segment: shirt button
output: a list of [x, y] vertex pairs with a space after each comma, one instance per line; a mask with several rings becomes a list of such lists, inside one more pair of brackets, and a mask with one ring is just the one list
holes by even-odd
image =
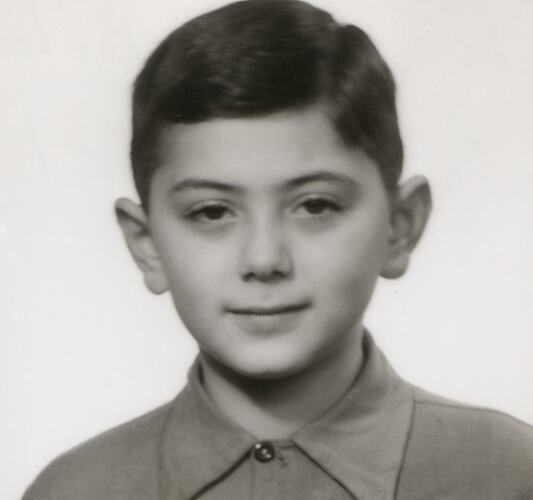
[[255, 444], [253, 448], [253, 455], [256, 460], [260, 462], [265, 463], [270, 461], [275, 458], [275, 450], [273, 445], [270, 442], [264, 441]]

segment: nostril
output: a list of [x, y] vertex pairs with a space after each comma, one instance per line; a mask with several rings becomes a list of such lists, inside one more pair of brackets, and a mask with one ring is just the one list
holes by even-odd
[[272, 271], [262, 270], [258, 270], [256, 269], [243, 275], [243, 281], [249, 281], [272, 282], [278, 282], [283, 280], [287, 278], [289, 274], [276, 270]]

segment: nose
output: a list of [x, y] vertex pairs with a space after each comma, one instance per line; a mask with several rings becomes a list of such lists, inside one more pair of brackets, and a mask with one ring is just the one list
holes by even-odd
[[244, 240], [240, 264], [240, 270], [241, 278], [245, 281], [275, 282], [291, 277], [293, 270], [293, 265], [290, 253], [289, 245], [284, 233], [282, 225], [273, 221], [265, 221], [252, 225], [244, 236]]

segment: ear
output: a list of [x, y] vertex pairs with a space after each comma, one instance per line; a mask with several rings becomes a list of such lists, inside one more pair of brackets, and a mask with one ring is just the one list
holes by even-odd
[[115, 204], [115, 210], [118, 222], [121, 228], [129, 250], [134, 259], [144, 276], [144, 280], [147, 287], [150, 291], [156, 294], [160, 294], [168, 291], [168, 286], [165, 275], [163, 271], [160, 259], [149, 231], [148, 220], [144, 210], [141, 206], [126, 198], [119, 198]]
[[391, 217], [389, 230], [388, 251], [380, 273], [384, 277], [390, 279], [398, 278], [404, 274], [408, 267], [410, 255], [421, 237], [427, 222], [432, 207], [431, 192], [427, 180], [421, 176], [417, 176], [410, 179], [400, 186], [392, 203]]

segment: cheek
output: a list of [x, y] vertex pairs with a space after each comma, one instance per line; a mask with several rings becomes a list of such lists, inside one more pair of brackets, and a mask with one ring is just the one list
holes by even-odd
[[301, 254], [306, 263], [306, 275], [312, 276], [316, 290], [323, 290], [341, 300], [359, 293], [366, 294], [368, 288], [372, 288], [376, 279], [379, 274], [386, 251], [386, 230], [383, 224], [367, 224], [345, 228], [332, 236], [326, 241], [307, 246]]
[[207, 344], [211, 341], [208, 333], [213, 330], [213, 325], [218, 318], [215, 314], [219, 305], [212, 285], [213, 279], [209, 274], [209, 269], [203, 266], [196, 254], [195, 259], [174, 259], [170, 262], [166, 261], [166, 271], [172, 299], [177, 313], [187, 329], [199, 344]]
[[172, 296], [179, 313], [183, 316], [191, 316], [197, 310], [207, 310], [206, 305], [216, 300], [220, 293], [221, 287], [228, 283], [227, 274], [230, 270], [230, 265], [228, 252], [218, 246], [217, 251], [213, 251], [213, 243], [209, 244], [186, 236], [181, 239], [178, 234], [175, 238], [168, 238], [160, 242], [160, 254], [164, 272], [170, 287]]

